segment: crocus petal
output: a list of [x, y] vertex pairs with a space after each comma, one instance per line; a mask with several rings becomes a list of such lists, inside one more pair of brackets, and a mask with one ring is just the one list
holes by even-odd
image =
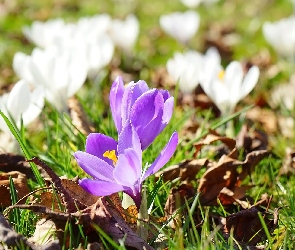
[[30, 56], [27, 55], [21, 52], [16, 52], [13, 59], [13, 68], [15, 72], [18, 76], [21, 79], [25, 80], [27, 83], [32, 84], [33, 82], [33, 77], [29, 69], [30, 62], [31, 60]]
[[258, 67], [256, 66], [252, 66], [249, 70], [245, 76], [242, 84], [242, 88], [240, 92], [240, 99], [244, 98], [246, 96], [250, 93], [257, 83], [259, 76], [260, 72]]
[[164, 128], [169, 122], [172, 116], [174, 107], [174, 97], [170, 97], [166, 102], [165, 100], [164, 106], [162, 122], [163, 123], [162, 125], [161, 132], [163, 128], [164, 130]]
[[139, 80], [141, 81], [135, 82], [137, 83], [131, 82], [126, 86], [125, 87], [124, 93], [122, 101], [121, 115], [122, 119], [122, 126], [124, 126], [127, 121], [128, 121], [131, 109], [133, 105], [136, 101], [141, 95], [149, 90], [149, 89], [145, 81]]
[[98, 179], [106, 181], [114, 181], [113, 174], [114, 168], [106, 162], [99, 158], [85, 152], [77, 151], [74, 155], [79, 165], [86, 173], [95, 178]]
[[124, 127], [123, 130], [119, 136], [118, 143], [118, 155], [123, 154], [124, 154], [125, 150], [129, 148], [133, 148], [136, 152], [139, 157], [141, 158], [142, 153], [141, 148], [141, 144], [140, 139], [134, 127], [130, 123]]
[[90, 193], [97, 196], [105, 196], [110, 195], [117, 192], [124, 190], [124, 187], [118, 183], [105, 181], [101, 180], [94, 180], [86, 178], [83, 179], [79, 181], [80, 186]]
[[44, 92], [42, 86], [37, 86], [31, 94], [30, 99], [30, 104], [28, 108], [23, 114], [22, 116], [24, 125], [28, 125], [31, 122], [38, 117], [42, 110], [44, 106]]
[[141, 176], [142, 166], [141, 159], [141, 155], [139, 156], [134, 149], [130, 148], [131, 149], [126, 149], [123, 154], [119, 155], [117, 164], [116, 165], [113, 175], [116, 182], [124, 186], [132, 187], [139, 180]]
[[151, 166], [147, 169], [142, 178], [142, 182], [149, 176], [155, 173], [165, 165], [170, 159], [174, 153], [176, 149], [178, 142], [178, 136], [177, 132], [174, 132], [171, 137], [169, 141], [163, 150], [162, 150], [160, 154]]
[[243, 68], [240, 62], [234, 61], [227, 66], [227, 67], [225, 71], [224, 80], [224, 84], [229, 94], [229, 98], [228, 102], [232, 105], [232, 108], [236, 105], [239, 100], [239, 95], [241, 88], [244, 72], [243, 73]]
[[16, 83], [9, 95], [7, 102], [7, 109], [10, 114], [15, 121], [15, 123], [17, 119], [20, 119], [21, 114], [25, 112], [28, 108], [30, 104], [30, 92], [28, 84], [25, 81], [21, 80], [20, 81]]
[[142, 150], [146, 149], [153, 141], [159, 133], [161, 128], [163, 115], [164, 103], [163, 97], [159, 91], [153, 90], [145, 93], [135, 102], [132, 108], [130, 115], [130, 119], [137, 132], [140, 139]]
[[113, 160], [107, 158], [102, 155], [107, 151], [111, 151], [113, 150], [117, 151], [117, 143], [114, 139], [103, 134], [97, 133], [92, 133], [87, 136], [85, 151], [89, 154], [93, 155], [101, 159], [106, 162], [110, 165], [113, 165]]
[[110, 105], [113, 118], [115, 125], [117, 129], [118, 133], [120, 133], [122, 129], [122, 117], [121, 112], [122, 100], [124, 92], [124, 84], [122, 79], [119, 75], [113, 83], [110, 91], [110, 95], [109, 97], [110, 101]]

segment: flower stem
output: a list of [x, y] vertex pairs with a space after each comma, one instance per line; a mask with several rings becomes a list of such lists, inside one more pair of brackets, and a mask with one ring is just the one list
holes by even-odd
[[141, 203], [138, 215], [137, 226], [137, 233], [142, 239], [147, 240], [148, 232], [148, 230], [145, 224], [148, 222], [149, 217], [147, 207], [147, 199], [146, 192], [146, 188], [144, 185], [142, 192], [142, 196]]

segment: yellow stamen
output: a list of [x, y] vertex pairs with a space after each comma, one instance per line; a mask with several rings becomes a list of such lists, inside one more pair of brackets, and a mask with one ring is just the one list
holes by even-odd
[[223, 71], [222, 69], [218, 74], [218, 78], [222, 81], [223, 81], [225, 73], [224, 69]]
[[103, 155], [105, 157], [109, 159], [113, 160], [113, 163], [115, 166], [118, 160], [116, 155], [115, 150], [110, 150], [112, 151], [107, 150]]

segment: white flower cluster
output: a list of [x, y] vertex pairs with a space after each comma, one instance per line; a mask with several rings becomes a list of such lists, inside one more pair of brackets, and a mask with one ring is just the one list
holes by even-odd
[[241, 63], [237, 61], [232, 61], [224, 70], [221, 64], [220, 56], [216, 48], [210, 48], [204, 55], [195, 51], [189, 51], [185, 53], [181, 53], [177, 52], [172, 59], [169, 59], [166, 66], [169, 74], [179, 85], [180, 90], [185, 93], [192, 93], [199, 83], [206, 94], [207, 94], [220, 110], [224, 114], [232, 113], [238, 102], [243, 98], [250, 93], [257, 83], [260, 72], [258, 66], [253, 66], [245, 73]]
[[126, 20], [121, 21], [116, 19], [112, 20], [108, 14], [101, 14], [90, 17], [84, 17], [79, 19], [77, 23], [65, 23], [63, 19], [55, 19], [44, 22], [36, 21], [29, 27], [24, 27], [23, 32], [25, 37], [39, 47], [34, 49], [31, 55], [27, 55], [21, 52], [15, 54], [13, 63], [13, 67], [17, 75], [28, 83], [33, 87], [42, 86], [44, 90], [44, 96], [57, 110], [61, 112], [66, 110], [66, 101], [78, 91], [85, 81], [87, 76], [93, 77], [97, 75], [103, 68], [109, 64], [112, 59], [115, 45], [129, 51], [135, 44], [139, 31], [139, 24], [137, 18], [133, 15], [127, 16]]
[[[23, 125], [27, 125], [40, 115], [44, 105], [44, 97], [49, 102], [60, 112], [67, 111], [67, 99], [73, 96], [81, 87], [84, 83], [87, 77], [94, 77], [106, 66], [111, 62], [113, 56], [115, 45], [127, 51], [131, 50], [137, 39], [139, 32], [139, 23], [137, 19], [134, 15], [127, 16], [125, 20], [112, 19], [108, 14], [101, 14], [90, 17], [85, 17], [81, 18], [75, 23], [67, 23], [61, 18], [46, 21], [46, 22], [34, 21], [30, 27], [24, 27], [23, 32], [27, 39], [34, 43], [37, 47], [32, 51], [31, 55], [27, 55], [21, 52], [16, 53], [13, 60], [13, 67], [15, 72], [21, 80], [15, 85], [11, 92], [0, 97], [0, 108], [20, 129], [21, 121], [23, 121]], [[0, 119], [0, 129], [9, 133], [9, 130], [3, 119]]]

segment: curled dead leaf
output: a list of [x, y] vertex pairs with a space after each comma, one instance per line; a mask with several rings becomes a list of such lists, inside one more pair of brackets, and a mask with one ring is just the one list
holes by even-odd
[[180, 177], [181, 182], [182, 181], [189, 181], [194, 180], [196, 176], [201, 169], [202, 167], [206, 167], [208, 163], [208, 159], [196, 159], [192, 160], [186, 160], [178, 164], [170, 166], [161, 171], [158, 171], [155, 175], [156, 178], [159, 178], [162, 174], [163, 176], [163, 181], [165, 182], [173, 180]]
[[84, 111], [82, 107], [77, 98], [73, 97], [68, 100], [68, 105], [70, 113], [71, 120], [73, 124], [79, 131], [85, 135], [87, 135], [92, 132], [94, 132], [94, 128], [93, 128], [88, 120]]
[[266, 150], [268, 147], [268, 137], [266, 133], [262, 131], [258, 130], [250, 130], [248, 126], [247, 125], [243, 125], [236, 139], [236, 145], [237, 149], [241, 150], [246, 154], [247, 154], [253, 151], [260, 150]]
[[[191, 185], [187, 184], [183, 184], [177, 188], [171, 188], [170, 193], [166, 202], [164, 210], [165, 210], [165, 216], [168, 220], [171, 216], [173, 216], [175, 212], [185, 204], [185, 200], [187, 200], [195, 195], [195, 191], [193, 187]], [[182, 220], [182, 214], [186, 212], [186, 209], [183, 209], [177, 213], [169, 223], [170, 227], [175, 228], [181, 226]]]
[[[233, 231], [233, 235], [236, 240], [243, 245], [252, 246], [263, 241], [266, 237], [266, 235], [258, 215], [259, 211], [255, 206], [250, 208], [233, 214], [226, 217], [226, 222], [224, 226], [224, 235], [228, 237], [232, 229]], [[278, 210], [276, 210], [274, 214], [271, 215], [266, 212], [261, 213], [263, 219], [269, 231], [272, 232], [276, 226], [278, 221]], [[268, 218], [270, 216], [273, 218]]]
[[[241, 162], [226, 155], [224, 155], [220, 158], [218, 162], [212, 164], [213, 166], [208, 169], [203, 175], [200, 180], [198, 190], [201, 194], [200, 195], [200, 200], [201, 204], [206, 205], [217, 205], [217, 198], [222, 190], [226, 188], [234, 192], [236, 186], [240, 186], [240, 182], [253, 171], [256, 165], [268, 154], [266, 150], [260, 150], [258, 151], [254, 151], [248, 154], [247, 155], [245, 161]], [[242, 170], [240, 174], [238, 173], [237, 168], [242, 165]], [[228, 203], [228, 200], [225, 201]], [[236, 187], [236, 191], [238, 190]]]
[[231, 152], [235, 147], [236, 146], [236, 142], [234, 139], [222, 136], [221, 136], [217, 133], [215, 131], [211, 130], [209, 134], [206, 135], [204, 139], [201, 140], [195, 144], [194, 145], [196, 149], [196, 150], [195, 154], [196, 156], [203, 146], [212, 144], [213, 143], [219, 141], [223, 142]]
[[[29, 193], [29, 190], [27, 184], [27, 179], [25, 175], [17, 171], [13, 171], [11, 172], [5, 173], [1, 173], [0, 176], [0, 198], [1, 196], [0, 202], [0, 206], [5, 207], [10, 206], [11, 204], [11, 200], [10, 191], [9, 187], [10, 187], [9, 181], [9, 177], [11, 177], [13, 181], [19, 200], [20, 199]], [[26, 201], [24, 200], [20, 202], [24, 203]]]

